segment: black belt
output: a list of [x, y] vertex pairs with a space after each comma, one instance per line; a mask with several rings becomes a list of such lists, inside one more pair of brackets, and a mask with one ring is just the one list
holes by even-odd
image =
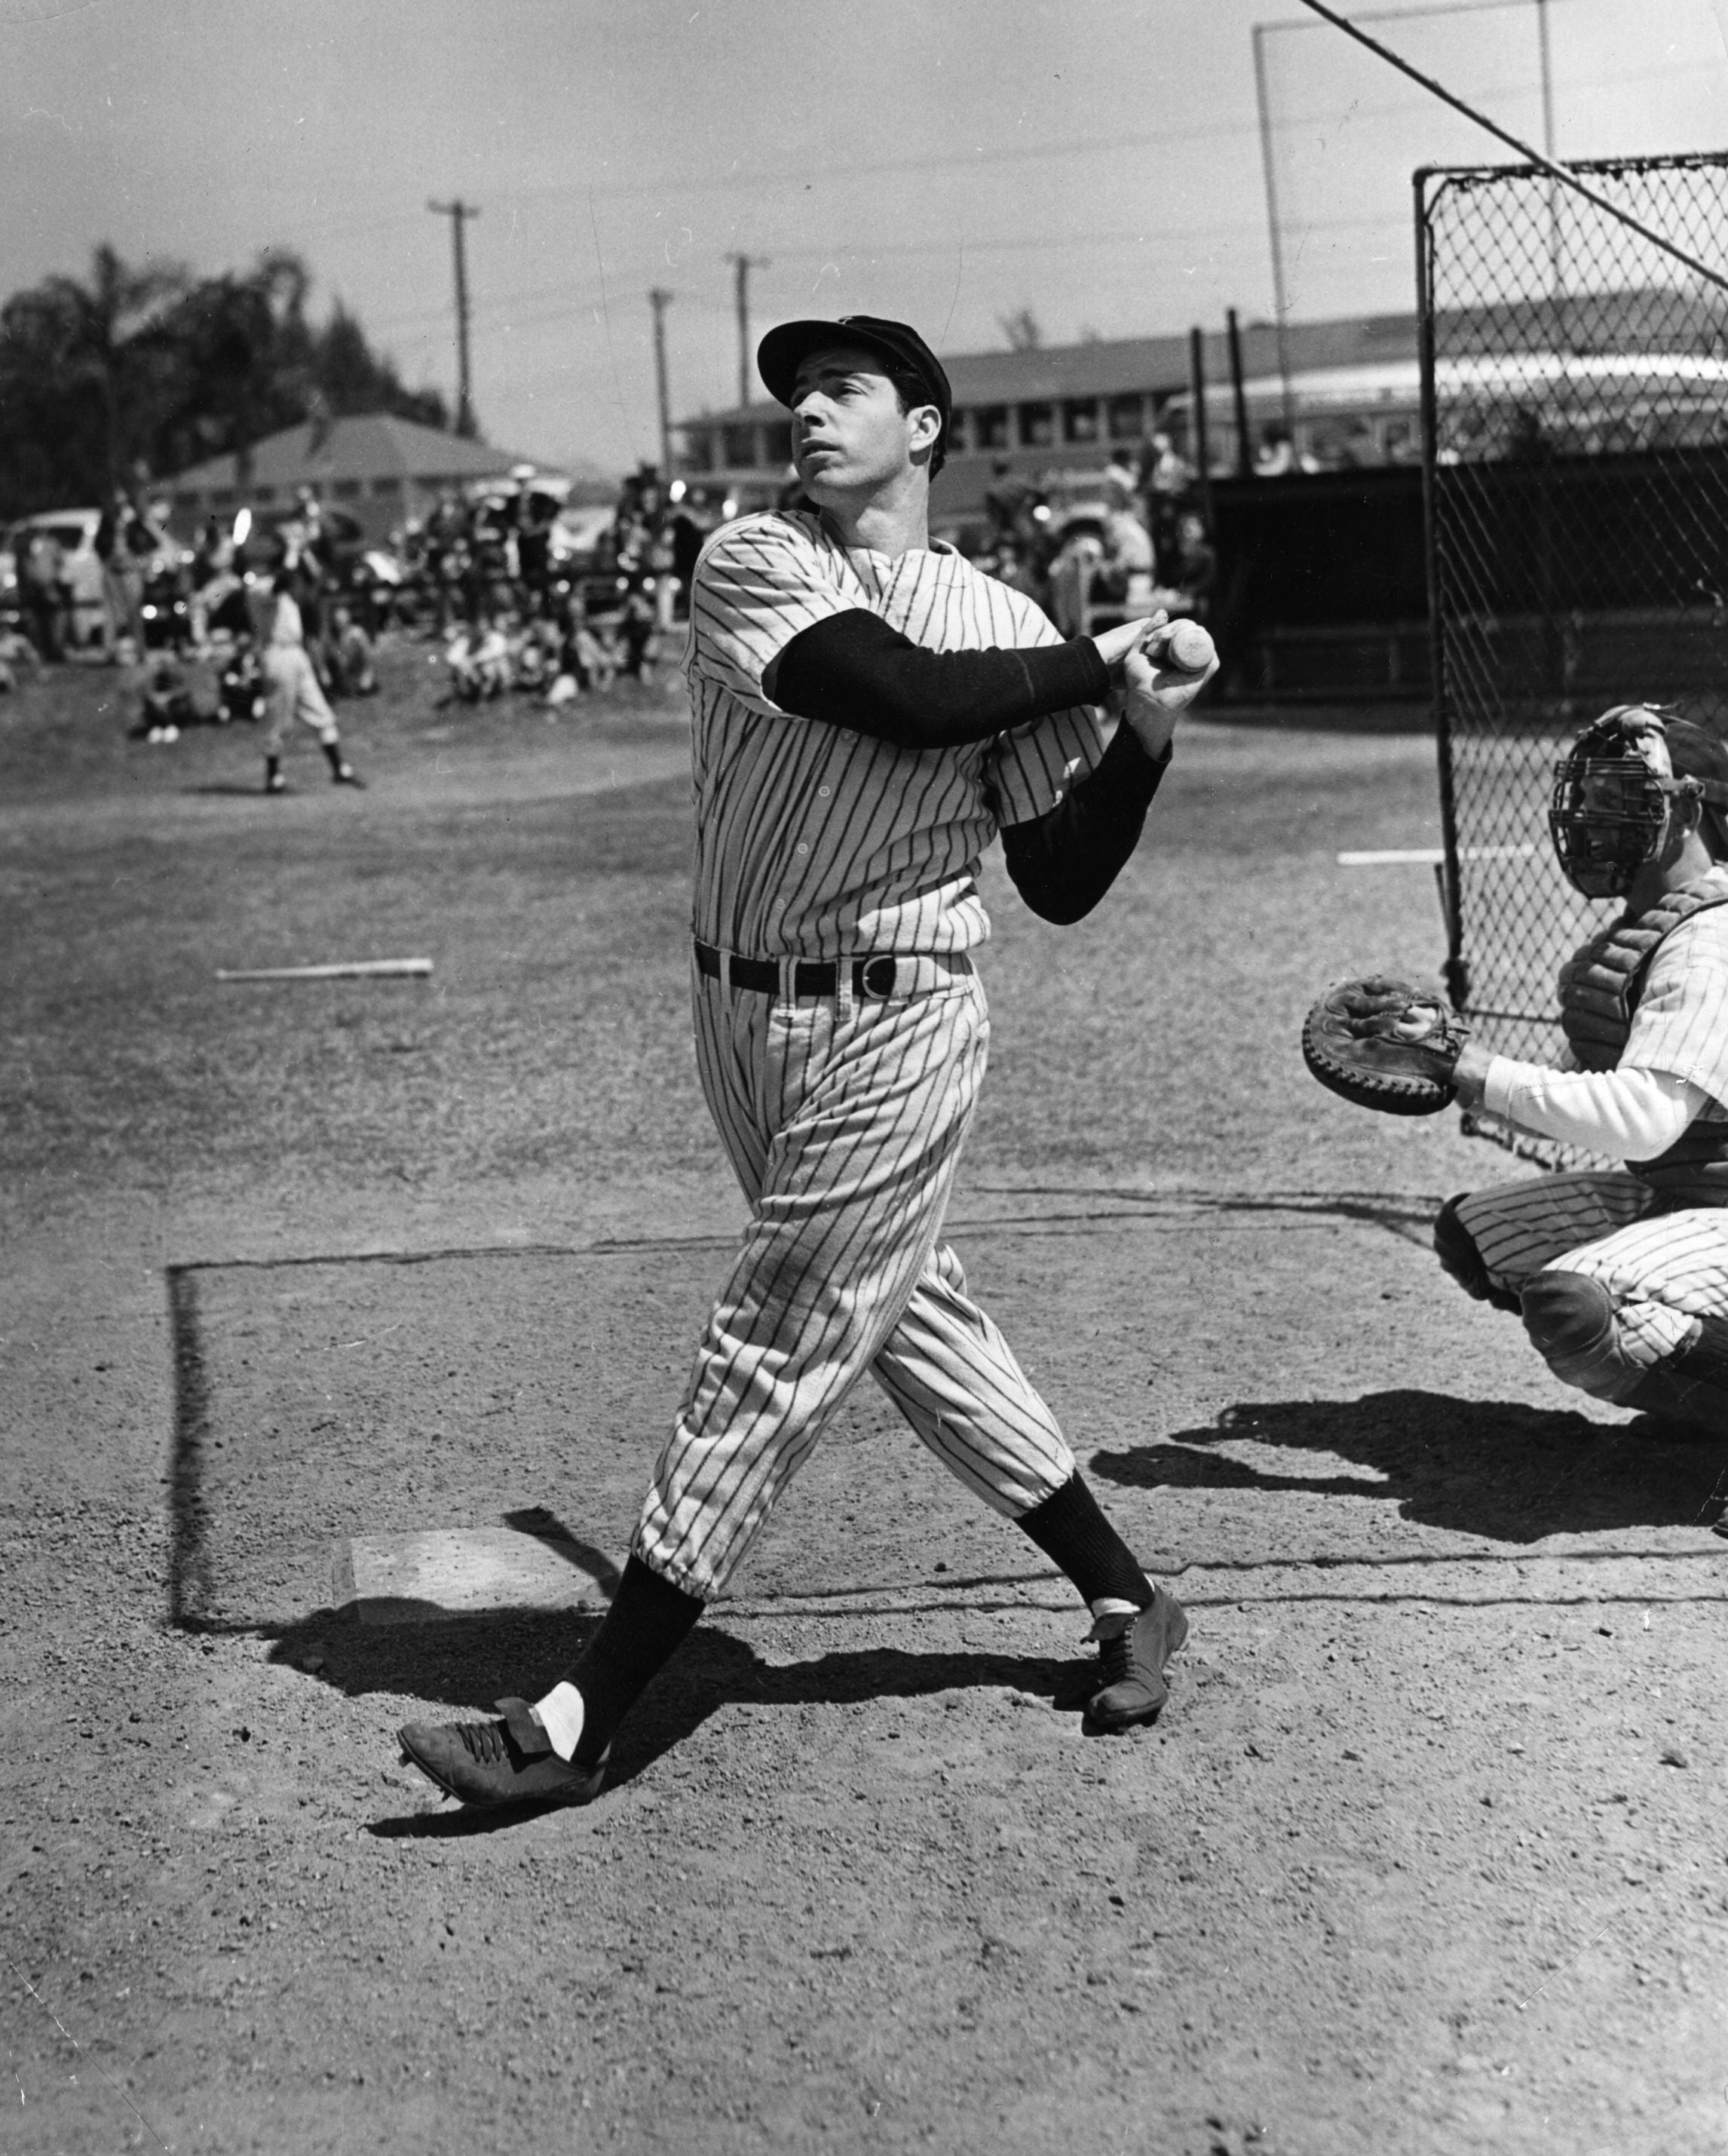
[[[892, 954], [879, 954], [846, 962], [798, 960], [792, 963], [792, 993], [796, 998], [835, 995], [842, 977], [842, 966], [849, 965], [853, 993], [860, 998], [884, 999], [893, 993], [899, 968]], [[734, 954], [725, 957], [716, 949], [695, 939], [694, 948], [698, 971], [713, 979], [727, 978], [732, 987], [771, 994], [778, 993], [782, 983], [782, 966], [778, 961], [751, 959]], [[943, 962], [956, 973], [970, 973], [970, 961], [961, 953]]]

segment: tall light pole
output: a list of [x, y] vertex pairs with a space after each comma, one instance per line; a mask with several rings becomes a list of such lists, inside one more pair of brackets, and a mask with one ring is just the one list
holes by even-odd
[[466, 204], [459, 198], [449, 203], [428, 202], [429, 211], [450, 217], [452, 222], [458, 354], [458, 397], [455, 433], [470, 439], [478, 434], [470, 393], [469, 306], [465, 270], [464, 223], [479, 214], [479, 208]]
[[738, 401], [741, 409], [751, 403], [751, 362], [748, 292], [749, 270], [753, 267], [768, 267], [767, 258], [755, 258], [740, 251], [727, 257], [735, 267], [735, 297], [739, 341]]
[[1279, 213], [1275, 175], [1275, 157], [1269, 110], [1264, 41], [1266, 34], [1275, 25], [1259, 24], [1253, 26], [1252, 39], [1274, 290], [1274, 321], [1283, 413], [1286, 431], [1294, 433], [1295, 413], [1287, 331], [1288, 297], [1284, 271]]
[[660, 465], [663, 482], [669, 485], [672, 477], [671, 428], [664, 314], [674, 295], [664, 288], [654, 288], [648, 295], [654, 314], [654, 328], [660, 448]]

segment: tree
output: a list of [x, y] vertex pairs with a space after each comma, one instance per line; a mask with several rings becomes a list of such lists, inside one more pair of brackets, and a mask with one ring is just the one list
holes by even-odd
[[95, 249], [88, 285], [66, 275], [54, 275], [0, 308], [0, 431], [17, 442], [26, 471], [62, 472], [74, 493], [91, 499], [110, 495], [141, 448], [154, 372], [149, 341], [163, 313], [185, 293], [188, 273], [177, 266], [132, 270], [106, 244]]
[[998, 316], [997, 321], [1011, 350], [1017, 352], [1035, 351], [1042, 347], [1043, 332], [1036, 315], [1030, 305], [1024, 305], [1009, 314]]
[[321, 327], [307, 317], [311, 276], [302, 258], [285, 249], [265, 250], [249, 271], [197, 280], [178, 264], [130, 269], [108, 245], [96, 249], [88, 281], [57, 275], [0, 306], [0, 519], [38, 508], [104, 500], [120, 481], [140, 482], [228, 451], [244, 462], [252, 443], [304, 419], [383, 409], [436, 427], [449, 427], [449, 412], [436, 392], [407, 390], [389, 359], [374, 353], [358, 321], [339, 302]]

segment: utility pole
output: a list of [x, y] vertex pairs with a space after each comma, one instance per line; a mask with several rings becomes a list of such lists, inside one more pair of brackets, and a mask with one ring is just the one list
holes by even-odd
[[664, 312], [674, 295], [664, 288], [654, 288], [648, 295], [654, 314], [654, 331], [659, 429], [661, 477], [669, 485], [672, 477], [671, 429]]
[[428, 202], [428, 208], [433, 213], [449, 216], [452, 220], [458, 354], [458, 398], [455, 430], [457, 435], [473, 439], [478, 434], [470, 393], [469, 307], [465, 270], [464, 223], [479, 215], [479, 208], [467, 205], [459, 198], [449, 203]]
[[750, 346], [748, 293], [749, 271], [753, 267], [768, 267], [767, 258], [755, 258], [740, 251], [726, 258], [734, 264], [736, 305], [739, 340], [738, 403], [741, 408], [751, 403], [751, 370], [752, 356]]

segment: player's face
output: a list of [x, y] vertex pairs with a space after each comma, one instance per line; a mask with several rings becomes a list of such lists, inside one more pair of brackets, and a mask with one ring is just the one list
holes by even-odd
[[902, 475], [909, 468], [917, 411], [902, 412], [898, 393], [875, 356], [864, 347], [842, 344], [813, 352], [802, 362], [796, 375], [792, 408], [794, 458], [804, 491], [819, 503], [856, 498]]

